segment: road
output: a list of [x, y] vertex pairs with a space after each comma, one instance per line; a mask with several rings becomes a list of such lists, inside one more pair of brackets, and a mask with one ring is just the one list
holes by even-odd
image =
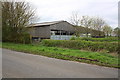
[[117, 78], [118, 76], [118, 69], [105, 67], [83, 63], [76, 62], [72, 61], [63, 60], [51, 58], [46, 57], [37, 55], [22, 53], [23, 52], [18, 52], [6, 49], [3, 49], [2, 52], [2, 72], [3, 70], [2, 74], [3, 78]]

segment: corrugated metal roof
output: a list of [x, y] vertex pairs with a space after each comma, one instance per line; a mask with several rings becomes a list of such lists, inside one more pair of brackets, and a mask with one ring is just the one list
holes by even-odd
[[60, 21], [47, 22], [40, 23], [30, 24], [29, 28], [30, 27], [35, 26], [33, 27], [37, 26], [35, 27], [40, 26], [38, 27], [43, 26], [51, 25], [61, 22], [65, 22], [62, 20]]

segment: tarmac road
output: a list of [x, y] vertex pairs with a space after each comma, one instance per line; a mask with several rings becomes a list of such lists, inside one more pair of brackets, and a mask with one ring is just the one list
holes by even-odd
[[57, 59], [51, 58], [46, 57], [37, 55], [22, 53], [24, 52], [18, 52], [6, 49], [2, 49], [2, 74], [3, 78], [118, 78], [118, 69], [105, 67], [94, 65], [83, 63], [71, 61]]

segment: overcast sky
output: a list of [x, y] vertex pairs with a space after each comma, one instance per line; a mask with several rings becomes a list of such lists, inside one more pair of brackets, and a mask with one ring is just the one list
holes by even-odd
[[80, 16], [86, 16], [84, 15], [93, 16], [98, 16], [104, 19], [108, 24], [114, 28], [118, 26], [118, 1], [120, 0], [25, 0], [29, 2], [30, 2], [35, 9], [36, 9], [36, 13], [39, 18], [41, 18], [37, 21], [40, 22], [56, 21], [63, 20], [68, 20], [68, 19], [74, 11], [78, 12]]

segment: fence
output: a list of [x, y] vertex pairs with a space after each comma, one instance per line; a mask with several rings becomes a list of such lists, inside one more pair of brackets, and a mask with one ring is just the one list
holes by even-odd
[[50, 39], [57, 40], [70, 40], [72, 38], [70, 37], [74, 37], [76, 36], [68, 35], [51, 35]]

